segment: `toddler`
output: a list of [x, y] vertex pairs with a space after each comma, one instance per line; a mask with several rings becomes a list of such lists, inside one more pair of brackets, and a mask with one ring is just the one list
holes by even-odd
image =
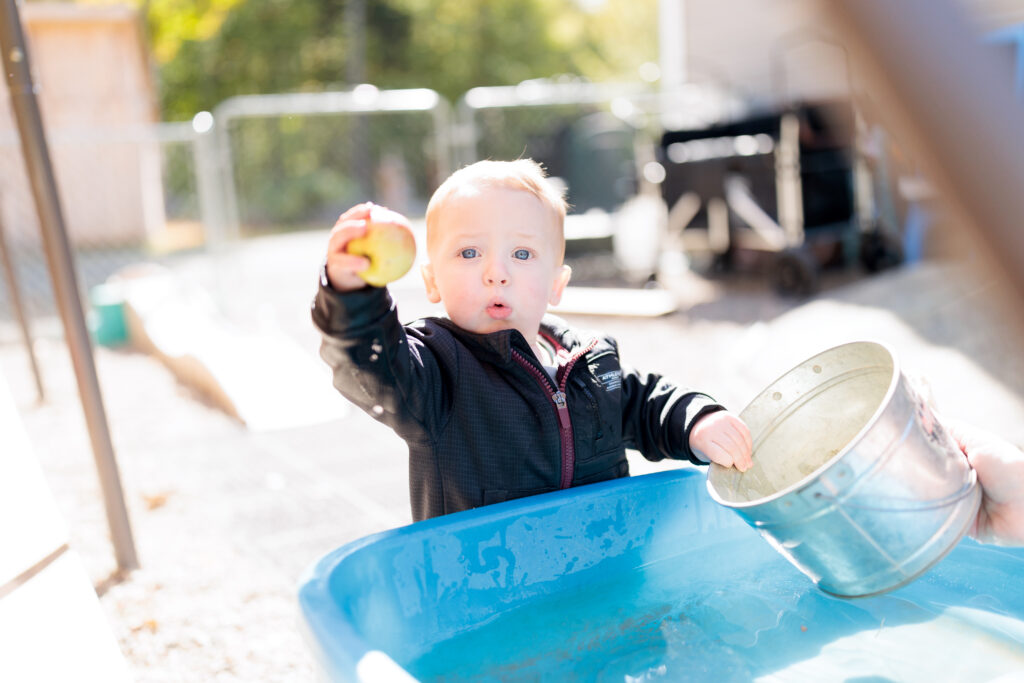
[[395, 430], [408, 444], [410, 496], [415, 521], [520, 497], [627, 476], [626, 448], [638, 449], [647, 459], [675, 458], [747, 469], [751, 464], [751, 437], [745, 423], [707, 395], [678, 386], [658, 374], [641, 372], [621, 363], [615, 339], [575, 329], [546, 311], [558, 303], [570, 279], [571, 269], [563, 263], [566, 202], [533, 160], [508, 161], [481, 161], [455, 172], [434, 193], [426, 212], [428, 262], [421, 269], [428, 299], [443, 305], [448, 317], [426, 318], [403, 326], [387, 289], [369, 286], [356, 274], [369, 266], [366, 258], [347, 253], [346, 244], [365, 233], [372, 204], [359, 205], [342, 214], [332, 232], [311, 316], [323, 335], [321, 355], [332, 368], [335, 387], [351, 401]]

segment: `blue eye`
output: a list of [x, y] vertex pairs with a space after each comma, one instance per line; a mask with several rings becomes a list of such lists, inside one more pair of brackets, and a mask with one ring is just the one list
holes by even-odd
[[479, 254], [478, 250], [474, 248], [465, 248], [460, 251], [459, 254], [461, 258], [470, 259], [477, 257]]
[[528, 260], [531, 256], [531, 252], [527, 249], [518, 249], [513, 252], [513, 258], [520, 260]]

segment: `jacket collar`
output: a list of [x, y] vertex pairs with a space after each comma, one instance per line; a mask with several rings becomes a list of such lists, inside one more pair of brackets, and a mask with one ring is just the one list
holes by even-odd
[[[447, 318], [432, 318], [434, 322], [447, 330], [463, 342], [494, 363], [505, 365], [512, 362], [511, 352], [513, 348], [529, 357], [533, 356], [532, 346], [518, 330], [510, 329], [484, 334], [470, 332], [461, 328]], [[577, 334], [559, 317], [549, 314], [544, 316], [541, 323], [540, 334], [554, 344], [556, 349], [562, 349], [571, 354], [583, 344]]]
[[542, 320], [540, 334], [556, 346], [556, 350], [563, 350], [571, 355], [580, 347], [589, 342], [589, 340], [580, 338], [579, 334], [562, 319], [552, 314], [546, 314]]

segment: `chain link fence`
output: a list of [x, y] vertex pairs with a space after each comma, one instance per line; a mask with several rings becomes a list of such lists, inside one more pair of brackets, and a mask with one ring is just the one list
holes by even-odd
[[613, 103], [627, 103], [645, 93], [640, 87], [612, 86], [573, 82], [525, 82], [517, 86], [481, 88], [470, 90], [459, 102], [459, 158], [464, 163], [485, 159], [533, 158], [545, 166], [549, 174], [565, 184], [572, 214], [582, 214], [595, 209], [612, 211], [637, 192], [635, 148], [638, 128], [611, 108]]
[[[516, 86], [472, 89], [453, 108], [433, 91], [421, 89], [385, 91], [365, 84], [347, 92], [304, 93], [234, 97], [190, 122], [112, 129], [48, 130], [48, 138], [83, 296], [123, 267], [142, 261], [159, 261], [237, 240], [264, 235], [329, 227], [342, 211], [368, 198], [415, 218], [422, 217], [432, 191], [454, 168], [477, 160], [531, 157], [543, 163], [551, 175], [565, 184], [572, 209], [566, 233], [572, 243], [608, 243], [614, 227], [609, 217], [658, 180], [653, 144], [669, 116], [673, 125], [703, 125], [729, 113], [730, 100], [715, 92], [656, 93], [643, 86], [533, 81]], [[51, 325], [57, 335], [56, 312], [37, 222], [16, 134], [0, 141], [0, 226], [11, 265], [0, 296], [0, 342], [16, 339], [13, 297], [19, 293], [27, 315], [43, 334]], [[587, 281], [587, 263], [576, 263], [577, 281]], [[594, 268], [606, 272], [614, 265], [602, 260]]]
[[[60, 194], [62, 211], [75, 259], [80, 290], [85, 297], [89, 290], [126, 266], [203, 243], [203, 229], [196, 198], [195, 145], [197, 137], [188, 123], [101, 129], [49, 129], [48, 144]], [[58, 334], [56, 305], [42, 243], [41, 232], [16, 133], [0, 139], [0, 246], [5, 249], [3, 289], [0, 295], [0, 342], [18, 338], [13, 326], [17, 296], [25, 315], [40, 332]]]
[[365, 84], [350, 92], [236, 97], [226, 101], [214, 111], [219, 168], [216, 174], [223, 184], [218, 194], [227, 200], [222, 208], [226, 239], [329, 226], [348, 206], [370, 199], [412, 216], [422, 215], [432, 191], [450, 170], [450, 152], [447, 138], [450, 125], [449, 105], [434, 92], [423, 89], [381, 91]]

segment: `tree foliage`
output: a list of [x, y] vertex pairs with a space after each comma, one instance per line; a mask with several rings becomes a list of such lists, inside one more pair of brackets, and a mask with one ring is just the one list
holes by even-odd
[[[471, 87], [514, 84], [526, 79], [570, 73], [594, 79], [633, 78], [640, 63], [656, 59], [656, 0], [435, 0], [364, 0], [365, 80], [382, 88], [427, 87], [454, 101]], [[351, 47], [346, 11], [349, 0], [147, 0], [145, 8], [153, 52], [159, 67], [163, 113], [166, 119], [185, 119], [236, 94], [307, 91], [344, 88]]]
[[[153, 55], [159, 69], [160, 94], [164, 120], [184, 120], [235, 95], [349, 89], [356, 45], [363, 45], [361, 79], [382, 89], [422, 87], [436, 90], [453, 103], [472, 87], [515, 84], [524, 80], [569, 74], [596, 80], [636, 80], [637, 67], [656, 58], [656, 0], [361, 0], [365, 16], [358, 34], [353, 34], [353, 0], [136, 0], [142, 3]], [[419, 212], [444, 171], [431, 143], [433, 120], [429, 112], [422, 115], [323, 116], [241, 117], [231, 122], [228, 136], [236, 205], [243, 232], [262, 232], [329, 224], [346, 206], [372, 197], [405, 212]], [[488, 155], [515, 156], [527, 151], [553, 165], [558, 155], [545, 155], [551, 136], [584, 113], [572, 106], [568, 112], [548, 110], [487, 122], [497, 134], [484, 134]]]

